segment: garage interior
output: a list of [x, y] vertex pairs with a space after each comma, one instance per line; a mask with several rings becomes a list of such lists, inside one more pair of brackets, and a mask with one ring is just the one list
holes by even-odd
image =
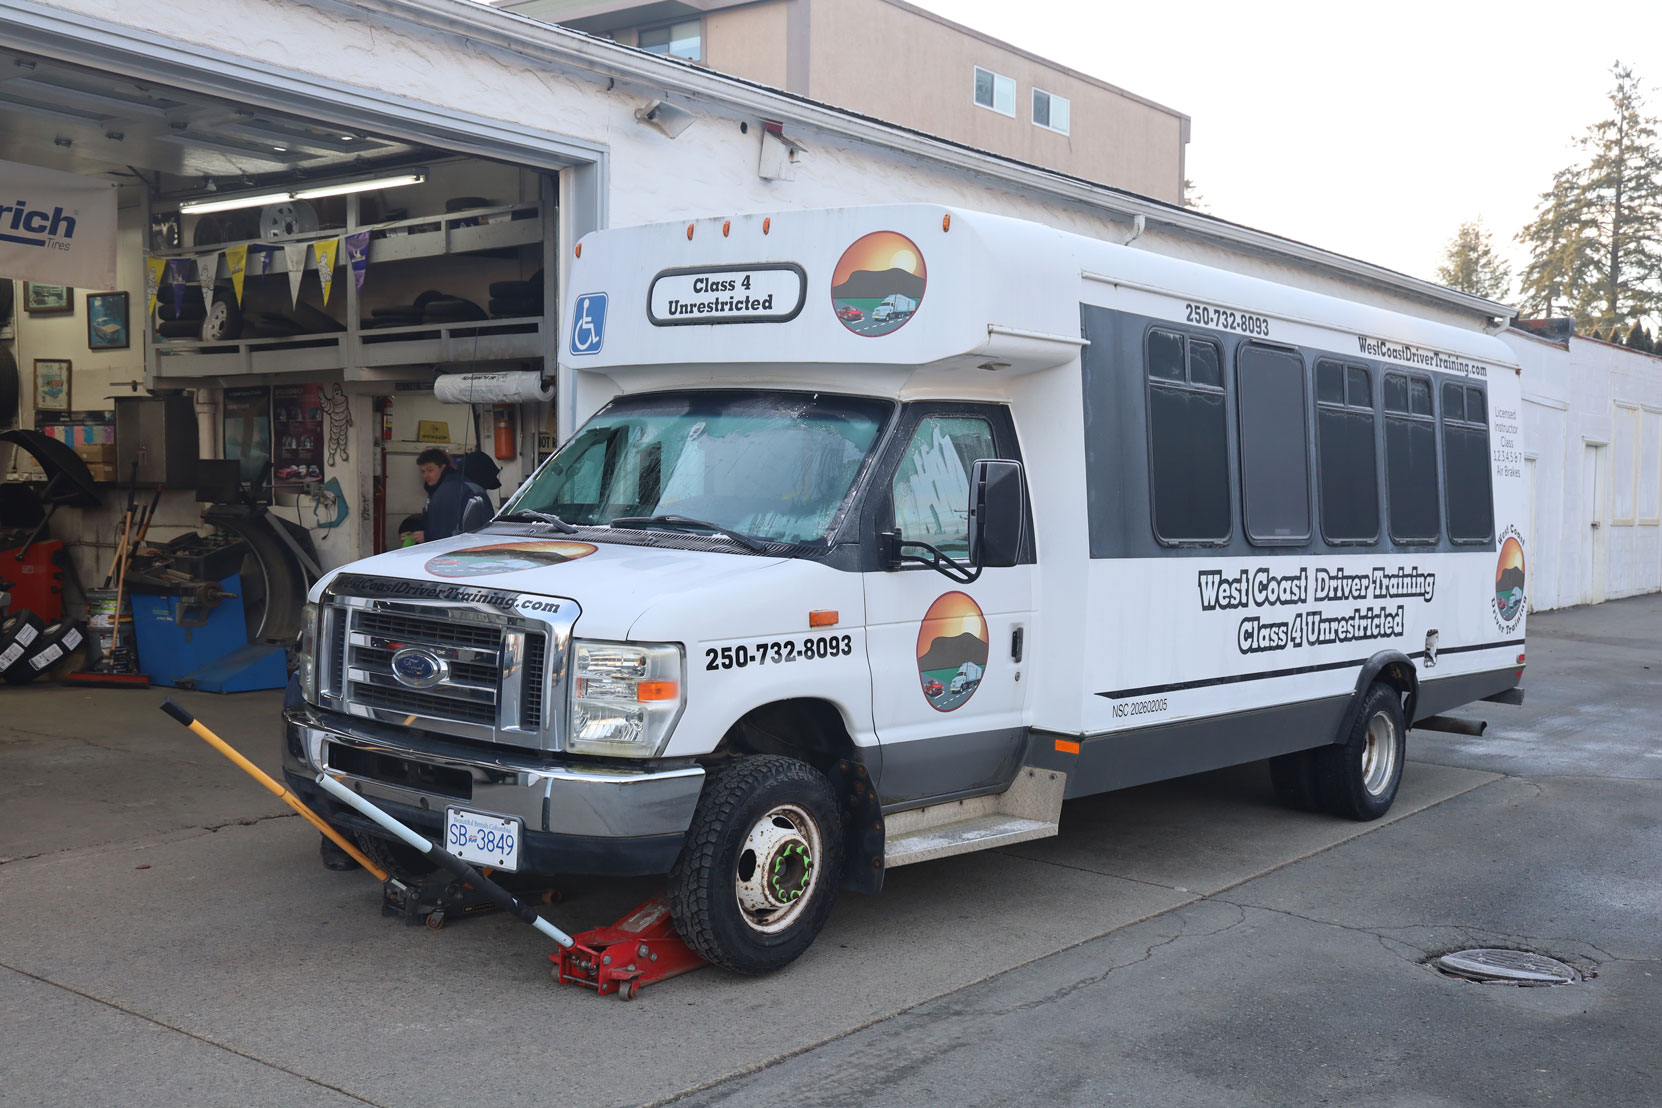
[[[117, 185], [116, 289], [70, 289], [28, 281], [28, 273], [0, 274], [0, 587], [6, 598], [0, 657], [22, 637], [23, 651], [0, 674], [9, 683], [99, 671], [144, 676], [156, 683], [223, 692], [281, 685], [281, 649], [295, 634], [306, 588], [322, 571], [398, 545], [425, 498], [414, 455], [438, 445], [499, 503], [553, 446], [554, 305], [556, 173], [456, 153], [362, 129], [348, 119], [318, 119], [0, 49], [0, 161], [77, 174]], [[37, 667], [46, 639], [62, 644], [79, 630], [81, 643]]]

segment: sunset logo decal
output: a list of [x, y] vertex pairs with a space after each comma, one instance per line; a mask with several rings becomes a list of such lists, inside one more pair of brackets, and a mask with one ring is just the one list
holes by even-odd
[[837, 318], [849, 331], [862, 336], [875, 337], [890, 334], [905, 324], [920, 307], [925, 292], [927, 272], [921, 251], [908, 237], [892, 231], [879, 231], [862, 236], [846, 249], [832, 275], [832, 305]]
[[425, 564], [425, 570], [436, 576], [450, 578], [482, 576], [529, 570], [566, 563], [594, 554], [598, 548], [588, 543], [564, 541], [521, 541], [458, 550], [432, 557]]
[[960, 707], [971, 698], [981, 682], [989, 654], [988, 627], [982, 611], [973, 599], [964, 593], [955, 591], [944, 594], [934, 601], [924, 616], [917, 641], [918, 669], [924, 698], [936, 711], [949, 712]]
[[1495, 615], [1503, 630], [1511, 631], [1521, 616], [1525, 603], [1525, 562], [1521, 538], [1513, 528], [1507, 527], [1497, 562], [1495, 590]]

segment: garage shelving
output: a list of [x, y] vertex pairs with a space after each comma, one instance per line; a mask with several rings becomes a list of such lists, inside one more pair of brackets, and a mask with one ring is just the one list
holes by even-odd
[[[155, 339], [151, 344], [152, 374], [165, 378], [195, 378], [342, 370], [349, 381], [391, 367], [466, 362], [523, 361], [544, 356], [544, 320], [539, 316], [363, 328], [359, 300], [343, 251], [337, 262], [337, 293], [347, 295], [342, 331], [213, 342], [188, 339]], [[530, 202], [481, 207], [351, 227], [338, 234], [370, 231], [368, 290], [378, 265], [460, 255], [496, 257], [543, 244], [547, 228], [538, 203]], [[289, 276], [287, 254], [275, 248], [260, 274], [248, 276], [247, 282]], [[187, 258], [244, 244], [235, 242], [157, 253], [160, 257]], [[279, 247], [285, 242], [308, 242], [327, 237], [327, 233], [315, 232], [291, 237], [255, 240], [246, 245]], [[310, 251], [304, 263], [309, 271], [317, 268]]]

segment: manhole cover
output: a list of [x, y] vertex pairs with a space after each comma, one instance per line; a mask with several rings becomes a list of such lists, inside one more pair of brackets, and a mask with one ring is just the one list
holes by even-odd
[[1483, 948], [1458, 951], [1434, 960], [1435, 967], [1447, 974], [1475, 981], [1524, 985], [1554, 985], [1578, 982], [1583, 978], [1577, 970], [1565, 963], [1546, 956], [1518, 950]]

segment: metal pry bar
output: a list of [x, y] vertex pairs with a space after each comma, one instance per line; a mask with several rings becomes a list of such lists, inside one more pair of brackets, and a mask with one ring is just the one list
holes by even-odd
[[319, 785], [342, 802], [350, 806], [451, 874], [482, 892], [501, 908], [556, 942], [561, 948], [570, 949], [576, 945], [573, 938], [540, 917], [536, 911], [484, 876], [466, 862], [444, 850], [382, 810], [326, 773], [319, 773], [316, 779]]

